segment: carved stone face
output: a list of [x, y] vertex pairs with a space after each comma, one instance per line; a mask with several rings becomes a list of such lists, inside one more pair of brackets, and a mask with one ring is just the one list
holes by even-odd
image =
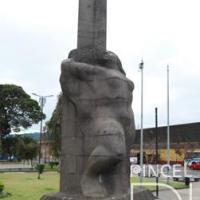
[[[84, 157], [81, 168], [77, 185], [80, 189], [83, 195], [89, 197], [106, 197], [110, 195], [123, 194], [128, 187], [127, 186], [129, 177], [128, 174], [128, 164], [129, 144], [134, 133], [134, 119], [131, 107], [133, 86], [133, 83], [125, 77], [125, 75], [118, 70], [114, 69], [110, 69], [97, 65], [93, 65], [77, 62], [73, 60], [67, 60], [62, 63], [62, 68], [61, 83], [62, 89], [65, 99], [73, 105], [75, 112], [73, 115], [75, 126], [73, 134], [68, 132], [64, 134], [69, 134], [73, 138], [80, 141], [78, 149], [81, 146], [82, 157]], [[121, 182], [117, 184], [117, 178], [121, 177]], [[81, 157], [78, 153], [74, 156], [79, 158]]]

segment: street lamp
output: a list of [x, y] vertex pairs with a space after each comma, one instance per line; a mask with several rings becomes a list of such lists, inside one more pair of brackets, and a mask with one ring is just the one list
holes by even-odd
[[144, 152], [143, 145], [143, 72], [144, 64], [143, 59], [139, 65], [139, 69], [141, 70], [141, 127], [140, 142], [140, 168], [141, 166], [140, 180], [141, 184], [143, 181], [143, 157], [144, 155], [143, 150]]
[[[34, 95], [38, 97], [39, 97], [39, 101], [42, 113], [43, 113], [43, 109], [46, 102], [46, 98], [51, 97], [53, 97], [53, 95], [49, 95], [45, 96], [39, 95], [35, 93], [31, 93]], [[39, 165], [41, 162], [41, 146], [42, 134], [43, 120], [41, 117], [40, 126], [40, 133], [39, 148], [39, 160], [38, 158], [39, 161]]]

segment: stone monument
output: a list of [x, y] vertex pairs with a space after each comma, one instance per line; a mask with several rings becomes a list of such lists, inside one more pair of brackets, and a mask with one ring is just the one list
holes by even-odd
[[119, 59], [115, 54], [106, 50], [106, 22], [107, 0], [79, 0], [79, 9], [78, 42], [77, 49], [70, 52], [69, 58], [63, 61], [61, 66], [62, 70], [60, 80], [63, 93], [62, 137], [61, 170], [60, 193], [42, 196], [42, 200], [61, 200], [98, 199], [127, 200], [130, 198], [129, 157], [129, 147], [134, 137], [134, 118], [131, 106], [132, 100], [132, 92], [134, 88], [133, 84], [126, 76]]

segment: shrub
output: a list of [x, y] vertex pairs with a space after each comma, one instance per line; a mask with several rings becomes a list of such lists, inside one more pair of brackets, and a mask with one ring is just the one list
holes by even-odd
[[37, 164], [36, 167], [36, 169], [38, 173], [38, 179], [40, 179], [40, 175], [43, 173], [45, 165], [43, 164]]
[[49, 164], [51, 168], [52, 170], [54, 166], [58, 166], [59, 164], [59, 162], [55, 162], [51, 161], [53, 162], [49, 162]]
[[3, 192], [4, 188], [4, 184], [0, 181], [0, 194]]

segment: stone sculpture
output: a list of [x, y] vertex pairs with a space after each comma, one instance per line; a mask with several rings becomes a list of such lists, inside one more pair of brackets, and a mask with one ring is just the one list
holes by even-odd
[[85, 63], [77, 62], [72, 58], [63, 62], [62, 67], [61, 84], [64, 96], [65, 106], [63, 121], [63, 133], [62, 142], [63, 148], [62, 153], [62, 164], [61, 191], [71, 194], [81, 194], [87, 197], [104, 197], [127, 194], [129, 187], [129, 165], [128, 161], [129, 155], [129, 145], [134, 129], [134, 124], [133, 113], [131, 107], [133, 84], [120, 70], [121, 66], [118, 66], [119, 60], [114, 54], [108, 53], [106, 58], [109, 64], [104, 66], [98, 64], [98, 63], [90, 65]]
[[131, 107], [132, 99], [133, 83], [126, 77], [119, 59], [115, 54], [106, 50], [106, 0], [79, 0], [79, 21], [78, 48], [70, 53], [68, 59], [63, 61], [61, 66], [62, 70], [60, 80], [64, 98], [63, 99], [62, 136], [61, 175], [61, 182], [60, 193], [53, 195], [45, 195], [42, 200], [81, 199], [130, 199], [129, 188], [130, 188], [129, 167], [129, 148], [134, 136], [134, 121], [133, 112]]

